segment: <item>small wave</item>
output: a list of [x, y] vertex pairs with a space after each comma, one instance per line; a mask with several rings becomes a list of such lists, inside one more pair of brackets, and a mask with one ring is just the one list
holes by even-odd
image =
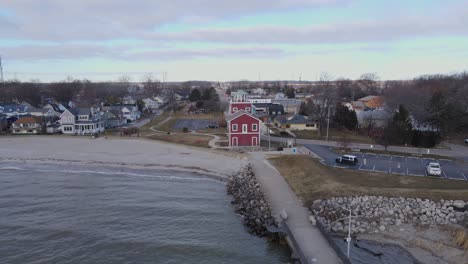
[[5, 166], [7, 167], [0, 167], [0, 170], [25, 170], [25, 169], [17, 167], [9, 166]]
[[106, 171], [86, 170], [56, 170], [40, 169], [36, 169], [32, 171], [47, 172], [73, 173], [78, 174], [83, 173], [103, 175], [108, 175], [108, 176], [112, 175], [127, 176], [139, 177], [152, 178], [164, 179], [168, 180], [189, 181], [202, 181], [215, 182], [219, 183], [223, 181], [220, 180], [202, 176], [198, 177], [186, 177], [182, 176], [164, 175], [143, 174], [127, 172]]

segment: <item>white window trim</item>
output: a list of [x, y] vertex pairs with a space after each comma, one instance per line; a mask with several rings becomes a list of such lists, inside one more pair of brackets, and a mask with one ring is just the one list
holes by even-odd
[[258, 124], [252, 124], [252, 131], [256, 132], [258, 129]]
[[237, 124], [233, 124], [232, 127], [232, 131], [238, 131], [238, 125]]
[[248, 125], [246, 124], [242, 124], [242, 133], [248, 133]]
[[233, 107], [233, 112], [238, 112], [238, 108], [237, 107]]
[[251, 111], [250, 107], [246, 107], [245, 110], [246, 112], [250, 112]]
[[[251, 142], [253, 146], [257, 146], [258, 144], [258, 138], [256, 137], [252, 137], [252, 142]], [[255, 143], [254, 145], [254, 141], [255, 139]]]

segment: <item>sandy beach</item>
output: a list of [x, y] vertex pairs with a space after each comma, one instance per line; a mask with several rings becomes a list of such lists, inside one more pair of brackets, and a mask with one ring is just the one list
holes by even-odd
[[188, 171], [216, 176], [225, 177], [239, 170], [247, 162], [242, 156], [229, 153], [222, 153], [211, 150], [205, 150], [192, 147], [142, 139], [136, 139], [104, 138], [92, 139], [88, 137], [70, 137], [62, 136], [58, 137], [36, 136], [29, 136], [25, 137], [0, 137], [0, 160], [28, 162], [88, 164], [110, 166], [140, 167], [184, 171]]

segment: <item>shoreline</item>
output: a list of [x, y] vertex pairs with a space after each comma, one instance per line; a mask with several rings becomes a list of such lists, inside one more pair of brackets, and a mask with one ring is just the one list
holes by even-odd
[[126, 169], [126, 172], [131, 173], [135, 171], [143, 170], [148, 171], [148, 173], [154, 172], [175, 173], [179, 174], [182, 173], [192, 174], [198, 177], [217, 181], [224, 184], [227, 182], [228, 177], [224, 175], [216, 174], [201, 169], [194, 168], [174, 167], [159, 165], [149, 165], [127, 164], [117, 163], [89, 162], [66, 160], [56, 160], [34, 159], [22, 159], [0, 158], [0, 171], [3, 170], [8, 170], [8, 167], [5, 168], [1, 166], [3, 162], [12, 163], [7, 165], [12, 165], [19, 164], [17, 165], [28, 164], [30, 165], [35, 164], [52, 166], [56, 165], [61, 166], [71, 165], [76, 166], [84, 166], [81, 168], [85, 169], [92, 168], [97, 170], [87, 171], [88, 172], [99, 174], [106, 172], [105, 170], [99, 170], [99, 168], [111, 169], [115, 170], [119, 169]]
[[2, 151], [0, 155], [0, 161], [58, 164], [63, 165], [69, 164], [132, 168], [137, 169], [154, 169], [187, 172], [204, 175], [224, 181], [231, 175], [241, 169], [246, 163], [242, 155], [202, 149], [163, 142], [144, 139], [94, 139], [78, 137], [48, 137], [33, 136], [29, 137], [10, 137], [0, 138], [0, 144]]

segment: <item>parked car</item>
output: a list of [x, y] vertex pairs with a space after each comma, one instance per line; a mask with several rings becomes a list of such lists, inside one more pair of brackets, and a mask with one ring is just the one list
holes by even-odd
[[441, 176], [442, 172], [440, 164], [436, 162], [432, 162], [428, 164], [426, 168], [427, 174], [431, 176]]
[[337, 157], [336, 159], [336, 163], [343, 164], [354, 165], [358, 163], [358, 160], [356, 156], [352, 155], [342, 155], [341, 157]]
[[212, 124], [208, 125], [207, 124], [207, 128], [216, 129], [218, 128], [218, 125]]
[[468, 143], [468, 138], [465, 138], [464, 141], [467, 145]]

